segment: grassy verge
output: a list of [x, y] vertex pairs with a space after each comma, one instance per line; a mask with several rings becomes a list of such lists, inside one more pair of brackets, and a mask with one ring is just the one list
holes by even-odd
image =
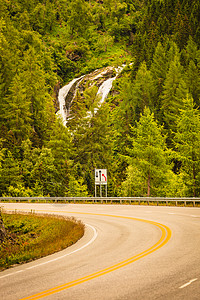
[[0, 245], [0, 270], [6, 269], [13, 265], [18, 264], [40, 258], [61, 250], [73, 244], [83, 236], [84, 232], [84, 226], [81, 222], [76, 220], [73, 218], [66, 218], [57, 216], [47, 215], [23, 214], [8, 214], [3, 212], [2, 215], [3, 221], [6, 229], [7, 235], [4, 241]]

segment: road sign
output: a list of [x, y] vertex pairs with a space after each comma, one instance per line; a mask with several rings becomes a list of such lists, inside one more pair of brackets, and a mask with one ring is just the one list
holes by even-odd
[[107, 185], [107, 169], [95, 169], [95, 183], [96, 185], [100, 185], [102, 184]]

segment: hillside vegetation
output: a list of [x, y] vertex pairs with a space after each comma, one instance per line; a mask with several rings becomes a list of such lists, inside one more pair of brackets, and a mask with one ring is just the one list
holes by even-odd
[[[199, 112], [200, 94], [200, 1], [178, 0], [134, 0], [99, 1], [71, 0], [14, 0], [0, 0], [0, 195], [11, 196], [94, 196], [94, 168], [108, 168], [108, 196], [200, 196], [200, 116]], [[58, 89], [73, 78], [100, 68], [111, 65], [118, 66], [125, 63], [127, 66], [116, 81], [111, 94], [95, 115], [88, 118], [79, 118], [70, 126], [64, 127], [56, 117]], [[89, 88], [85, 93], [85, 101], [88, 107], [95, 103], [95, 91]], [[84, 115], [85, 106], [79, 105], [77, 115]]]
[[46, 215], [11, 213], [0, 212], [0, 218], [2, 217], [6, 231], [6, 235], [0, 244], [0, 271], [13, 265], [26, 262], [46, 256], [72, 245], [84, 235], [84, 226], [81, 222], [71, 218], [65, 218], [60, 216]]

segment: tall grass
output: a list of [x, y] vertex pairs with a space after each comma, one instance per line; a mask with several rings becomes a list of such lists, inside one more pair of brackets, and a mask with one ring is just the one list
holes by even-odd
[[61, 250], [73, 244], [83, 236], [84, 232], [84, 226], [81, 222], [76, 220], [73, 218], [67, 218], [59, 216], [47, 215], [25, 214], [10, 214], [3, 212], [2, 215], [7, 234], [5, 239], [0, 246], [0, 270], [6, 269], [13, 265], [22, 263], [37, 259]]

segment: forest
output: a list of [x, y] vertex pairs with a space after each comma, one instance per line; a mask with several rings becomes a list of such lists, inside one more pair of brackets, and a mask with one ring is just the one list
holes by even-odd
[[[108, 196], [151, 196], [174, 197], [200, 197], [200, 14], [200, 2], [196, 0], [97, 0], [0, 0], [0, 196], [94, 196], [94, 169], [99, 168], [108, 169]], [[75, 78], [106, 66], [119, 66], [123, 64], [127, 65], [115, 81], [111, 92], [96, 113], [87, 118], [83, 118], [87, 107], [95, 103], [95, 92], [89, 89], [85, 95], [84, 105], [78, 106], [72, 123], [65, 126], [57, 116], [58, 104], [58, 92], [60, 88]]]

